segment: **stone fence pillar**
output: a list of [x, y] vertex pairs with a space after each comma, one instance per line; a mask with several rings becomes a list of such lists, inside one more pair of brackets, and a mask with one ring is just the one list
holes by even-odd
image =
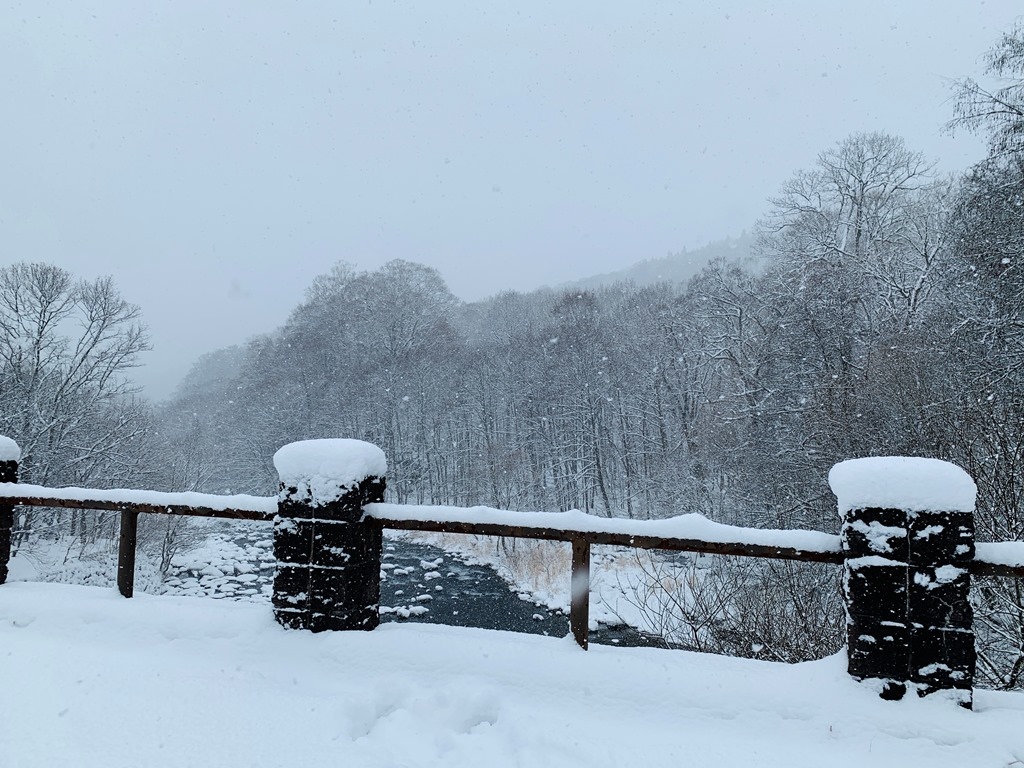
[[845, 556], [844, 585], [847, 613], [848, 671], [855, 679], [878, 681], [881, 698], [901, 699], [909, 689], [921, 696], [940, 692], [970, 709], [976, 657], [969, 594], [970, 580], [968, 565], [975, 555], [973, 514], [976, 489], [971, 477], [957, 466], [939, 460], [899, 457], [844, 461], [831, 469], [829, 480], [843, 518], [841, 537]]
[[381, 528], [362, 521], [364, 504], [383, 501], [387, 465], [383, 451], [374, 445], [357, 440], [329, 439], [297, 442], [282, 447], [273, 458], [280, 477], [278, 512], [274, 522], [274, 547], [277, 566], [274, 582], [273, 603], [276, 620], [287, 628], [313, 630], [370, 630], [378, 626], [381, 553]]
[[[6, 503], [0, 498], [0, 584], [5, 583], [9, 574], [9, 563], [11, 555], [12, 535], [14, 520], [14, 505]], [[18, 466], [21, 456], [20, 448], [12, 439], [0, 435], [0, 482], [16, 483], [18, 479]]]

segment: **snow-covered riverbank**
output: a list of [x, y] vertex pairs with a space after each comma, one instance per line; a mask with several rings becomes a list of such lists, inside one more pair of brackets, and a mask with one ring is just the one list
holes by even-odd
[[[568, 551], [563, 544], [530, 541], [504, 542], [482, 537], [400, 534], [386, 540], [382, 569], [381, 612], [383, 620], [414, 620], [562, 636], [568, 632], [569, 582]], [[152, 594], [217, 598], [268, 604], [274, 569], [273, 544], [265, 524], [203, 522], [196, 527], [204, 533], [196, 544], [172, 559], [168, 575], [162, 579], [154, 564], [140, 552], [137, 569], [137, 589]], [[31, 554], [21, 553], [13, 562], [12, 579], [99, 586], [112, 585], [117, 570], [114, 552], [71, 553], [59, 544], [38, 543]], [[634, 627], [643, 618], [629, 612], [627, 588], [640, 577], [623, 554], [597, 550], [593, 563], [591, 629], [624, 624], [624, 616], [632, 616]], [[645, 641], [639, 634], [622, 629], [604, 638], [609, 642], [632, 644]]]

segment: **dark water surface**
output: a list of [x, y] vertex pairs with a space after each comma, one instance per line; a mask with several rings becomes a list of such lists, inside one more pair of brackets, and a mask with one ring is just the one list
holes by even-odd
[[[416, 621], [456, 626], [468, 626], [561, 637], [569, 633], [568, 617], [563, 613], [521, 598], [494, 569], [486, 565], [467, 562], [462, 556], [425, 544], [386, 540], [382, 563], [386, 575], [381, 584], [381, 621]], [[626, 646], [662, 646], [660, 638], [650, 637], [628, 626], [602, 627], [590, 632], [590, 642]]]

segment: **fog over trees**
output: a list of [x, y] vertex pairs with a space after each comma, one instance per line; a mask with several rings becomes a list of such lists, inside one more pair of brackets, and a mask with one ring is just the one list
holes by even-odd
[[[784, 180], [755, 229], [752, 259], [716, 259], [685, 283], [618, 284], [500, 295], [472, 305], [457, 300], [435, 269], [400, 259], [369, 273], [342, 262], [313, 282], [304, 301], [278, 331], [200, 359], [170, 401], [155, 409], [132, 394], [126, 374], [147, 341], [137, 309], [119, 296], [110, 280], [83, 283], [55, 267], [21, 264], [0, 270], [0, 430], [23, 445], [23, 480], [48, 484], [145, 485], [213, 492], [275, 493], [274, 450], [293, 440], [334, 436], [356, 437], [382, 446], [389, 459], [388, 493], [394, 502], [495, 506], [519, 510], [569, 510], [645, 519], [695, 511], [727, 524], [836, 530], [839, 521], [825, 477], [835, 462], [865, 455], [913, 455], [946, 459], [964, 467], [977, 481], [979, 539], [1024, 539], [1024, 139], [1024, 32], [1009, 32], [988, 56], [988, 74], [1004, 85], [991, 91], [971, 79], [959, 83], [952, 129], [977, 131], [990, 138], [990, 156], [957, 178], [937, 175], [933, 162], [892, 134], [858, 132], [822, 150], [815, 163]], [[733, 584], [729, 598], [744, 609], [720, 620], [717, 646], [742, 655], [774, 637], [788, 660], [826, 652], [841, 641], [841, 606], [832, 596], [831, 572], [776, 565], [721, 566], [721, 584]], [[1024, 603], [1019, 584], [979, 579], [980, 667], [994, 685], [1019, 686], [1024, 675]], [[758, 624], [753, 602], [780, 589], [803, 613], [751, 639], [736, 628]]]
[[[990, 461], [978, 441], [1008, 392], [994, 392], [1014, 354], [1015, 295], [1001, 272], [982, 275], [975, 250], [981, 226], [992, 226], [991, 195], [977, 189], [992, 171], [974, 170], [964, 181], [936, 177], [929, 161], [892, 135], [855, 134], [821, 153], [816, 164], [786, 181], [758, 226], [754, 261], [715, 260], [686, 284], [614, 284], [593, 288], [503, 294], [477, 304], [461, 304], [430, 267], [398, 260], [370, 273], [342, 264], [313, 283], [304, 302], [278, 332], [201, 360], [162, 412], [169, 444], [179, 444], [178, 434], [194, 434], [208, 456], [202, 489], [269, 493], [277, 482], [268, 458], [278, 446], [293, 439], [345, 434], [380, 444], [390, 458], [390, 492], [398, 502], [482, 504], [519, 509], [581, 509], [598, 515], [646, 518], [696, 511], [726, 522], [835, 529], [834, 503], [825, 480], [829, 467], [844, 458], [870, 454], [929, 455], [971, 465]], [[1009, 516], [1001, 490], [989, 489], [993, 519]], [[983, 235], [1001, 255], [1013, 246]]]

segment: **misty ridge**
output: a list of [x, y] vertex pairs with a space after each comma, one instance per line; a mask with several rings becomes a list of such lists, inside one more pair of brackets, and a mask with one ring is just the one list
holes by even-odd
[[[815, 163], [785, 179], [751, 235], [561, 287], [462, 303], [433, 268], [401, 259], [370, 272], [342, 262], [315, 280], [281, 329], [201, 358], [168, 401], [153, 405], [132, 392], [130, 369], [147, 344], [140, 310], [119, 295], [111, 280], [80, 281], [57, 267], [21, 264], [0, 269], [0, 431], [21, 444], [24, 483], [266, 494], [277, 491], [271, 455], [286, 442], [323, 437], [354, 437], [380, 446], [388, 456], [390, 501], [586, 513], [644, 519], [696, 512], [726, 524], [835, 531], [839, 522], [826, 480], [829, 468], [843, 459], [870, 455], [925, 456], [948, 460], [966, 469], [978, 485], [977, 525], [980, 541], [1024, 538], [1024, 276], [1024, 33], [1017, 29], [990, 53], [988, 74], [1009, 83], [991, 92], [971, 79], [959, 82], [952, 126], [986, 135], [991, 149], [985, 161], [955, 177], [936, 174], [933, 161], [889, 133], [856, 133], [821, 151]], [[736, 606], [769, 593], [803, 618], [769, 641], [787, 661], [822, 654], [841, 642], [842, 618], [830, 578], [807, 566], [775, 564], [722, 572], [722, 582], [737, 585]], [[979, 615], [979, 673], [995, 686], [1018, 687], [1024, 672], [1020, 593], [993, 583], [981, 588], [987, 612]], [[75, 513], [72, 535], [101, 541], [114, 523]], [[749, 655], [749, 637], [722, 641], [722, 646]], [[168, 546], [169, 529], [152, 533], [153, 546]]]

